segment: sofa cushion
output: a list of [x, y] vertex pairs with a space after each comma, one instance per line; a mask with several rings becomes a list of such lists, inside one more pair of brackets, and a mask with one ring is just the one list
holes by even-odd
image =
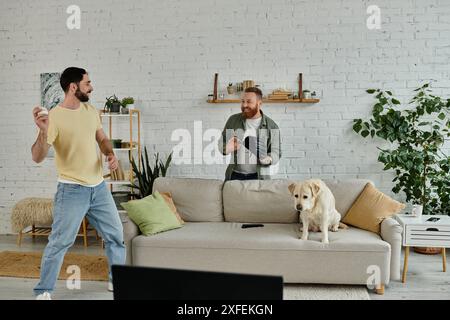
[[377, 233], [380, 233], [380, 226], [383, 220], [396, 214], [405, 208], [405, 205], [391, 198], [377, 189], [369, 182], [365, 187], [363, 191], [352, 206], [345, 217], [343, 222], [359, 228]]
[[321, 238], [321, 232], [310, 232], [308, 241], [304, 241], [299, 238], [301, 234], [297, 224], [267, 223], [263, 227], [255, 228], [241, 228], [241, 223], [230, 222], [214, 223], [187, 223], [183, 227], [173, 232], [162, 233], [151, 237], [138, 236], [133, 241], [133, 246], [176, 248], [243, 249], [241, 250], [254, 249], [306, 251], [310, 250], [329, 251], [376, 251], [387, 252], [390, 248], [389, 244], [374, 233], [357, 228], [341, 229], [337, 232], [329, 232], [329, 244], [325, 246], [320, 242]]
[[225, 182], [223, 189], [223, 199], [225, 220], [231, 222], [248, 222], [271, 223], [291, 223], [298, 222], [298, 214], [294, 207], [294, 201], [288, 190], [288, 186], [293, 181], [285, 180], [249, 180], [245, 181], [234, 180]]
[[157, 233], [182, 227], [182, 225], [170, 208], [167, 203], [159, 192], [154, 192], [153, 194], [141, 199], [120, 203], [126, 210], [130, 218], [139, 228], [143, 235], [152, 235]]
[[184, 222], [181, 217], [177, 211], [175, 204], [173, 203], [172, 194], [171, 196], [170, 192], [161, 192], [161, 195], [164, 199], [171, 210], [175, 215], [180, 223], [183, 224], [184, 224]]
[[187, 222], [216, 222], [223, 221], [222, 196], [222, 192], [223, 180], [190, 178], [176, 178], [160, 177], [155, 180], [153, 187], [153, 191], [157, 190], [160, 192], [170, 192], [174, 203], [182, 219]]
[[367, 183], [372, 181], [365, 179], [356, 179], [336, 180], [322, 179], [326, 184], [334, 195], [336, 202], [336, 209], [344, 218], [350, 208], [356, 200], [363, 190]]
[[273, 274], [282, 275], [284, 282], [301, 283], [331, 283], [366, 284], [368, 266], [379, 266], [382, 283], [389, 284], [390, 245], [374, 233], [352, 227], [329, 234], [330, 243], [324, 246], [320, 241], [322, 233], [311, 233], [308, 241], [299, 240], [298, 224], [266, 224], [261, 228], [242, 229], [240, 223], [216, 222], [206, 222], [202, 223], [186, 223], [183, 228], [149, 237], [139, 236], [133, 239], [133, 265], [146, 266], [259, 274]]

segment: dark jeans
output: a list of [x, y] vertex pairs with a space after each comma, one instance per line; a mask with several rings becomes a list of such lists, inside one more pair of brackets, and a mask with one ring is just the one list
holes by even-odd
[[258, 178], [258, 174], [256, 173], [250, 174], [246, 174], [240, 173], [233, 171], [231, 176], [230, 180], [257, 180]]

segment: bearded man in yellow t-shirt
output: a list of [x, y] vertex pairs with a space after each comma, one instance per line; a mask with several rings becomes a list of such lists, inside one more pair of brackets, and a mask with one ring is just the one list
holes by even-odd
[[126, 256], [123, 234], [122, 224], [113, 198], [103, 179], [103, 170], [100, 157], [97, 152], [97, 145], [105, 156], [111, 170], [117, 169], [118, 161], [113, 152], [112, 145], [103, 131], [98, 111], [92, 105], [88, 104], [90, 94], [93, 90], [89, 76], [85, 69], [70, 67], [62, 73], [60, 81], [61, 86], [65, 93], [65, 98], [63, 102], [48, 112], [39, 107], [33, 109], [34, 120], [39, 129], [39, 134], [32, 148], [32, 159], [37, 163], [43, 162], [50, 147], [53, 146], [58, 174], [58, 185], [54, 200], [52, 232], [42, 257], [40, 281], [33, 290], [38, 299], [51, 299], [51, 295], [61, 268], [65, 254], [75, 241], [80, 225], [85, 216], [104, 239], [106, 253], [109, 265], [109, 279], [108, 290], [112, 291], [111, 266], [117, 264], [124, 264]]

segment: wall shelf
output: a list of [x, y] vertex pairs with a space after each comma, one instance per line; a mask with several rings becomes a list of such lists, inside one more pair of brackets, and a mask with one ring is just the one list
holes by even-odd
[[99, 110], [101, 118], [102, 117], [124, 117], [129, 118], [131, 116], [136, 116], [139, 114], [137, 113], [132, 111], [127, 114], [113, 113], [106, 112], [103, 110]]
[[[316, 103], [320, 102], [320, 99], [287, 99], [285, 100], [263, 99], [263, 103]], [[223, 103], [239, 103], [242, 101], [238, 99], [227, 99], [219, 100], [221, 99], [217, 100], [207, 100], [208, 103], [218, 104]]]
[[132, 148], [113, 148], [113, 151], [125, 151], [138, 150], [138, 148], [136, 147]]
[[130, 185], [131, 183], [131, 181], [129, 180], [118, 180], [104, 179], [105, 183], [109, 185]]
[[[304, 103], [311, 104], [320, 102], [320, 99], [315, 98], [311, 98], [307, 99], [303, 98], [303, 91], [302, 86], [303, 74], [299, 72], [298, 81], [298, 93], [297, 97], [301, 97], [296, 99], [263, 99], [263, 103]], [[206, 101], [208, 103], [216, 104], [233, 103], [239, 103], [242, 101], [239, 99], [218, 99], [218, 73], [215, 73], [214, 77], [213, 98]]]

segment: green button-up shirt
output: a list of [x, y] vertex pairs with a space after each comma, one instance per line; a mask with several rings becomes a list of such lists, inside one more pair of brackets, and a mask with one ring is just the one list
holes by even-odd
[[[267, 139], [267, 155], [272, 158], [272, 165], [277, 164], [281, 156], [281, 140], [279, 128], [275, 122], [267, 116], [260, 110], [262, 117], [261, 123], [257, 133], [258, 139]], [[221, 150], [222, 154], [226, 155], [226, 144], [235, 134], [242, 142], [245, 131], [245, 119], [241, 113], [233, 115], [228, 119], [222, 132], [222, 137], [219, 141], [219, 150]], [[233, 171], [237, 165], [237, 151], [233, 151], [233, 158], [226, 171], [225, 176], [225, 180], [229, 180]], [[258, 179], [270, 179], [270, 175], [261, 175], [261, 169], [262, 165], [258, 163], [257, 168]]]

